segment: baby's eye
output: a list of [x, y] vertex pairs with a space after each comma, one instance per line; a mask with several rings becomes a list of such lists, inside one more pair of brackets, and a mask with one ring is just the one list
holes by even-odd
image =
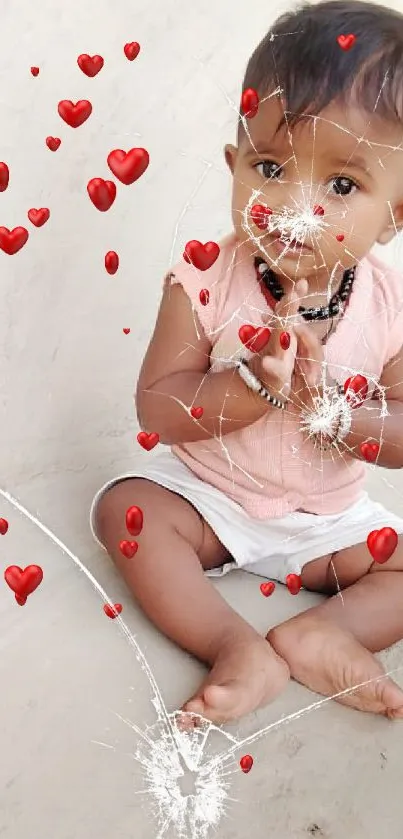
[[[260, 163], [256, 164], [254, 168], [266, 179], [273, 179], [279, 176], [281, 172], [281, 167], [273, 161], [266, 160], [268, 161], [261, 161]], [[259, 171], [259, 167], [262, 167], [262, 171]]]
[[333, 186], [337, 184], [336, 190], [336, 194], [342, 196], [347, 196], [351, 194], [351, 188], [359, 189], [359, 187], [349, 178], [343, 176], [339, 176], [332, 179]]

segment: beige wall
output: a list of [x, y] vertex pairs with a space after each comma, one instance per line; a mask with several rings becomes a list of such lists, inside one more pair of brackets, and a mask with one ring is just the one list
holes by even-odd
[[[241, 80], [248, 55], [286, 3], [254, 0], [252, 15], [244, 5], [222, 0], [206, 8], [205, 1], [121, 0], [70, 0], [69, 4], [45, 0], [33, 4], [24, 0], [2, 1], [0, 160], [8, 161], [11, 172], [10, 187], [0, 195], [1, 224], [10, 227], [27, 224], [31, 232], [29, 243], [15, 256], [0, 255], [1, 286], [0, 319], [1, 372], [0, 433], [2, 444], [2, 475], [11, 488], [42, 473], [80, 469], [86, 463], [90, 474], [114, 458], [123, 462], [132, 451], [135, 427], [131, 394], [156, 311], [162, 278], [172, 257], [178, 258], [188, 238], [216, 239], [230, 228], [230, 179], [222, 157], [223, 142], [233, 139]], [[88, 199], [85, 186], [91, 177], [108, 177], [107, 154], [114, 148], [128, 149], [137, 145], [147, 147], [152, 161], [146, 175], [132, 187], [120, 186], [114, 207], [107, 213], [97, 212]], [[70, 129], [57, 115], [58, 100], [88, 98], [93, 102], [93, 116], [79, 129]], [[96, 78], [88, 78], [77, 68], [76, 57], [83, 52], [102, 54], [105, 66]], [[25, 216], [29, 207], [50, 207], [51, 220], [41, 229], [34, 229]], [[103, 258], [108, 249], [117, 249], [122, 265], [114, 278], [105, 273]], [[141, 42], [141, 54], [132, 64], [123, 56], [123, 45], [132, 39]], [[61, 136], [62, 146], [52, 154], [45, 145], [46, 135]], [[39, 65], [40, 75], [33, 79], [29, 66]], [[123, 336], [122, 327], [131, 327], [131, 335]], [[392, 247], [389, 258], [398, 259]]]

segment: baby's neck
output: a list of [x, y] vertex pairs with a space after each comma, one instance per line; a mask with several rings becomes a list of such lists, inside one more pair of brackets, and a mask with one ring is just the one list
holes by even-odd
[[[345, 269], [339, 266], [335, 270], [331, 271], [328, 269], [321, 269], [308, 273], [304, 277], [308, 284], [309, 295], [317, 297], [327, 297], [332, 295], [339, 287], [342, 281]], [[295, 280], [285, 276], [279, 271], [278, 267], [273, 269], [286, 294], [292, 290], [295, 284]]]

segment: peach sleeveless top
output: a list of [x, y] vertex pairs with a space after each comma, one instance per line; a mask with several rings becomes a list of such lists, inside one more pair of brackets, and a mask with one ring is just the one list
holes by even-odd
[[[366, 470], [365, 463], [344, 455], [322, 456], [302, 434], [298, 410], [291, 403], [285, 411], [274, 409], [250, 425], [219, 438], [172, 446], [172, 452], [200, 478], [217, 488], [243, 507], [252, 518], [261, 519], [280, 517], [298, 509], [317, 514], [336, 514], [354, 503], [361, 494]], [[403, 277], [370, 254], [358, 264], [352, 293], [345, 312], [323, 350], [330, 376], [342, 385], [349, 376], [360, 373], [367, 378], [371, 394], [379, 380], [386, 363], [398, 353], [403, 343]], [[257, 280], [253, 259], [243, 256], [234, 233], [220, 242], [220, 254], [213, 266], [206, 271], [200, 271], [182, 259], [165, 278], [165, 284], [180, 283], [188, 296], [204, 331], [212, 345], [210, 361], [212, 373], [220, 371], [246, 353], [237, 333], [242, 324], [265, 325], [262, 316], [267, 310], [268, 303]], [[203, 306], [200, 297], [201, 289], [209, 290], [209, 303]]]

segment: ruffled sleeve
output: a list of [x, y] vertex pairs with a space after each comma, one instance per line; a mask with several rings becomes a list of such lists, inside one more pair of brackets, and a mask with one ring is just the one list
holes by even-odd
[[233, 249], [233, 236], [229, 236], [219, 242], [220, 252], [214, 264], [206, 272], [198, 269], [183, 258], [169, 270], [164, 279], [164, 290], [174, 284], [181, 284], [191, 303], [193, 311], [195, 312], [207, 338], [214, 344], [219, 330], [219, 315], [223, 290], [223, 279], [225, 278], [228, 259]]

